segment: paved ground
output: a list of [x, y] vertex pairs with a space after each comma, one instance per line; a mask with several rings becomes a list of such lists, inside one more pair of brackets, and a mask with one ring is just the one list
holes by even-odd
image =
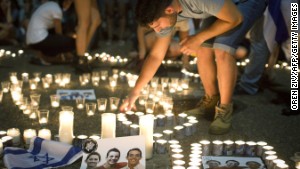
[[[184, 148], [186, 156], [189, 154], [189, 146], [191, 143], [198, 142], [203, 139], [216, 140], [214, 139], [225, 140], [229, 139], [233, 140], [242, 139], [246, 141], [264, 141], [271, 145], [277, 153], [278, 157], [284, 160], [293, 168], [294, 164], [289, 158], [296, 152], [300, 152], [300, 122], [300, 115], [283, 115], [282, 110], [288, 107], [287, 103], [289, 100], [289, 88], [290, 80], [289, 71], [284, 69], [279, 68], [274, 71], [274, 75], [272, 83], [263, 82], [263, 88], [258, 94], [253, 96], [245, 95], [234, 96], [234, 102], [235, 106], [233, 118], [233, 127], [229, 134], [219, 136], [209, 135], [208, 130], [210, 122], [204, 118], [198, 117], [197, 132], [191, 136], [179, 140]], [[108, 87], [107, 82], [103, 82], [99, 87], [94, 87], [90, 85], [81, 88], [78, 82], [78, 75], [75, 74], [72, 67], [68, 65], [46, 66], [40, 66], [29, 64], [29, 59], [33, 56], [32, 52], [26, 52], [22, 57], [10, 58], [4, 57], [0, 58], [0, 82], [8, 79], [8, 73], [14, 71], [19, 73], [19, 75], [23, 72], [27, 72], [31, 74], [34, 72], [40, 72], [44, 75], [50, 73], [68, 72], [72, 73], [72, 83], [65, 88], [72, 89], [94, 88], [97, 97], [104, 97], [115, 96], [122, 97], [126, 96], [129, 90], [125, 81], [118, 84], [117, 89], [113, 91]], [[5, 94], [0, 105], [0, 130], [6, 130], [13, 127], [20, 128], [22, 132], [25, 128], [32, 128], [39, 129], [40, 127], [36, 121], [31, 121], [24, 115], [13, 105], [9, 94]], [[192, 108], [204, 93], [199, 82], [191, 80], [190, 89], [184, 92], [177, 93], [173, 95], [174, 103], [174, 112], [177, 114], [181, 112]], [[82, 134], [91, 135], [99, 132], [100, 115], [96, 115], [94, 119], [86, 116], [84, 112], [78, 111], [75, 116], [74, 135]], [[50, 108], [49, 101], [49, 95], [55, 93], [57, 86], [53, 86], [47, 90], [39, 89], [36, 91], [42, 93], [41, 106], [50, 109], [50, 121], [47, 126], [53, 133], [57, 133], [58, 129], [58, 109]], [[159, 155], [155, 154], [152, 159], [147, 161], [147, 169], [169, 168], [167, 155]], [[113, 46], [101, 46], [98, 52], [106, 52], [115, 55], [119, 55], [125, 58], [129, 52], [128, 48], [115, 45]], [[178, 72], [178, 68], [168, 67], [168, 76], [175, 76], [179, 77], [183, 75]], [[119, 68], [122, 66], [116, 65], [103, 64], [98, 70], [106, 69], [111, 71], [112, 67]], [[81, 162], [81, 158], [73, 164], [65, 168], [79, 168]], [[24, 83], [24, 94], [28, 96], [31, 92]], [[65, 101], [63, 104], [68, 105], [74, 105], [74, 103]], [[4, 167], [2, 161], [0, 161], [0, 168]], [[157, 128], [156, 131], [162, 130], [164, 128]]]

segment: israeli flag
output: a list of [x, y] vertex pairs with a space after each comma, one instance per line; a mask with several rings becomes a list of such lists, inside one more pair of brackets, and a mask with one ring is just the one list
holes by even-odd
[[37, 137], [31, 139], [29, 150], [25, 150], [21, 148], [11, 147], [6, 147], [4, 150], [4, 163], [8, 169], [42, 169], [46, 168], [59, 167], [71, 164], [79, 158], [82, 157], [82, 153], [81, 149], [67, 144], [55, 141], [47, 140]]

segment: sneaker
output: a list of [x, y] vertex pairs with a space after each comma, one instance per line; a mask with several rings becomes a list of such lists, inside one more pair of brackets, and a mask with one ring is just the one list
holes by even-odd
[[211, 134], [220, 135], [228, 133], [231, 127], [232, 116], [233, 108], [233, 103], [226, 105], [220, 105], [215, 107], [215, 115], [214, 120], [211, 124], [209, 128], [209, 133]]
[[205, 94], [197, 104], [195, 109], [192, 109], [185, 112], [186, 113], [189, 115], [200, 116], [198, 115], [203, 115], [207, 117], [207, 118], [212, 120], [214, 116], [215, 108], [215, 107], [218, 103], [220, 99], [220, 96], [218, 95], [214, 95], [210, 97], [211, 96], [206, 95]]

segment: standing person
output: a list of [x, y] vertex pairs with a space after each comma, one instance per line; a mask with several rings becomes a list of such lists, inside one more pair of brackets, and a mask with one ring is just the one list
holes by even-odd
[[181, 43], [181, 50], [184, 54], [197, 56], [197, 66], [205, 91], [205, 96], [201, 99], [198, 107], [192, 111], [187, 111], [187, 113], [195, 113], [199, 114], [208, 113], [215, 113], [214, 119], [210, 126], [209, 131], [212, 134], [224, 134], [230, 131], [231, 125], [233, 107], [232, 96], [236, 81], [237, 71], [236, 62], [233, 56], [236, 49], [246, 33], [254, 23], [256, 19], [261, 16], [265, 8], [266, 4], [266, 0], [205, 0], [201, 1], [193, 0], [140, 0], [137, 5], [137, 19], [141, 25], [149, 26], [157, 32], [160, 36], [154, 45], [145, 62], [135, 86], [132, 90], [128, 97], [121, 106], [120, 110], [128, 110], [132, 108], [142, 89], [152, 78], [164, 57], [171, 39], [171, 32], [175, 23], [183, 18], [202, 18], [202, 25], [198, 33], [185, 39]]
[[12, 1], [8, 0], [0, 0], [0, 45], [17, 45], [18, 43], [16, 37], [16, 26], [15, 28], [14, 23], [13, 10]]
[[101, 158], [100, 154], [96, 152], [91, 152], [93, 153], [90, 153], [87, 157], [85, 161], [87, 165], [87, 168], [85, 169], [94, 169], [101, 160]]
[[145, 165], [144, 167], [140, 162], [140, 161], [142, 157], [142, 153], [140, 149], [138, 148], [134, 148], [130, 149], [127, 153], [127, 156], [126, 157], [128, 161], [128, 162], [127, 166], [122, 169], [145, 169]]
[[73, 0], [60, 0], [59, 4], [55, 2], [51, 1], [43, 3], [32, 15], [29, 22], [26, 34], [26, 44], [30, 47], [41, 52], [39, 55], [41, 63], [42, 64], [46, 65], [52, 62], [55, 63], [59, 62], [63, 62], [59, 56], [60, 54], [68, 52], [72, 52], [75, 48], [75, 40], [72, 38], [62, 34], [62, 24], [63, 10], [67, 10], [73, 2]]
[[110, 45], [113, 39], [114, 29], [115, 28], [114, 24], [116, 16], [115, 15], [116, 13], [115, 8], [117, 5], [117, 11], [119, 19], [117, 20], [119, 21], [118, 26], [119, 27], [118, 34], [119, 45], [123, 45], [125, 44], [124, 37], [126, 27], [126, 23], [127, 11], [126, 6], [128, 2], [128, 0], [105, 0], [106, 17], [107, 25], [107, 29], [108, 37], [107, 44]]
[[87, 49], [90, 42], [98, 26], [100, 25], [101, 21], [100, 14], [98, 8], [97, 1], [95, 0], [75, 0], [75, 9], [77, 14], [78, 22], [76, 34], [76, 48], [78, 59], [75, 64], [75, 68], [80, 72], [91, 72], [91, 68], [87, 61], [84, 57], [85, 52], [87, 52]]
[[127, 164], [126, 162], [122, 162], [118, 163], [118, 161], [120, 157], [121, 153], [120, 153], [119, 149], [115, 148], [111, 148], [113, 149], [108, 150], [106, 157], [106, 162], [99, 167], [96, 168], [99, 169], [119, 169], [126, 166]]

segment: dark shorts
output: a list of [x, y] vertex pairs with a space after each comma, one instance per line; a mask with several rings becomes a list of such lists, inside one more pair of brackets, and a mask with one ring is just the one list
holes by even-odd
[[[220, 49], [225, 51], [231, 54], [232, 55], [234, 54], [237, 48], [244, 38], [246, 34], [254, 24], [257, 19], [262, 16], [266, 7], [266, 1], [264, 0], [245, 0], [242, 2], [237, 3], [237, 6], [243, 16], [243, 21], [240, 25], [229, 31], [225, 33], [214, 38], [208, 40], [203, 43], [202, 46], [209, 47], [211, 47], [215, 49]], [[216, 19], [216, 17], [210, 17], [205, 19], [203, 19], [201, 25], [200, 30], [208, 27], [212, 24], [213, 24]]]
[[70, 52], [76, 50], [75, 39], [64, 35], [54, 34], [49, 34], [44, 40], [38, 43], [29, 45], [32, 49], [38, 50], [42, 52], [44, 55], [49, 56], [53, 56], [53, 57], [61, 53]]

